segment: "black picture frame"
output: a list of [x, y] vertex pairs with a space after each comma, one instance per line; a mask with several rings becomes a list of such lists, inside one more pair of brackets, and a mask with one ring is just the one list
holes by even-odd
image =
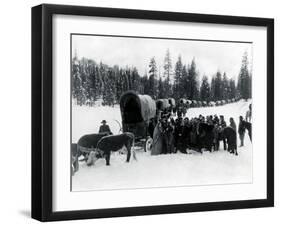
[[[71, 220], [75, 219], [98, 218], [130, 216], [143, 215], [203, 211], [237, 209], [247, 208], [268, 207], [274, 206], [274, 19], [230, 16], [197, 14], [170, 12], [135, 10], [129, 9], [105, 8], [74, 6], [43, 4], [32, 8], [32, 218], [42, 221]], [[216, 202], [188, 204], [175, 204], [156, 206], [148, 206], [124, 208], [118, 208], [87, 210], [78, 210], [59, 212], [52, 211], [52, 146], [52, 113], [53, 107], [52, 80], [52, 17], [56, 14], [90, 16], [137, 19], [173, 21], [235, 25], [260, 26], [267, 28], [267, 140], [267, 198], [255, 200]]]

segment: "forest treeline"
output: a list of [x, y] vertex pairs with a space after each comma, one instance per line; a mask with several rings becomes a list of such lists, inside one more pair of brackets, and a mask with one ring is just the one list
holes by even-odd
[[108, 65], [101, 62], [97, 62], [91, 59], [83, 58], [79, 59], [75, 55], [72, 60], [72, 97], [76, 104], [81, 105], [94, 105], [97, 100], [102, 100], [102, 104], [111, 106], [119, 102], [122, 93], [128, 90], [134, 90], [140, 94], [148, 94], [154, 99], [173, 97], [177, 100], [180, 98], [184, 98], [192, 100], [210, 101], [225, 100], [235, 98], [240, 98], [247, 99], [251, 98], [251, 74], [249, 69], [249, 65], [247, 51], [242, 57], [241, 66], [237, 81], [230, 77], [224, 72], [219, 71], [211, 77], [210, 82], [207, 75], [203, 75], [199, 81], [199, 71], [196, 66], [196, 62], [194, 58], [189, 64], [184, 64], [180, 55], [173, 66], [169, 50], [167, 50], [164, 59], [164, 66], [159, 70], [157, 63], [154, 57], [151, 58], [148, 66], [148, 70], [144, 75], [140, 75], [136, 67], [121, 67], [118, 65]]

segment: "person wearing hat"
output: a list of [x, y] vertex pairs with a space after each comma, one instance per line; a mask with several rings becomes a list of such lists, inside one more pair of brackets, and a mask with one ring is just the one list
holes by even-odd
[[246, 129], [244, 125], [244, 120], [242, 116], [240, 116], [239, 119], [240, 120], [239, 123], [238, 131], [239, 135], [240, 143], [240, 147], [244, 146], [244, 141], [245, 131]]
[[245, 116], [246, 122], [251, 122], [252, 114], [252, 104], [250, 104], [249, 107], [249, 109], [246, 113], [246, 118]]
[[102, 122], [102, 124], [99, 129], [99, 133], [105, 133], [112, 134], [112, 133], [109, 126], [105, 123], [107, 123], [106, 120], [102, 120], [101, 124]]
[[233, 129], [236, 133], [237, 129], [236, 124], [233, 117], [230, 117], [230, 127], [233, 128]]

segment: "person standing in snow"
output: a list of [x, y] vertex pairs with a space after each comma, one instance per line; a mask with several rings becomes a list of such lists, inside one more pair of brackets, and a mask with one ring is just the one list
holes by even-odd
[[244, 141], [245, 131], [244, 120], [242, 116], [240, 116], [239, 119], [240, 120], [239, 123], [238, 131], [239, 135], [240, 143], [240, 147], [244, 146]]
[[231, 116], [230, 121], [230, 127], [234, 129], [235, 133], [237, 130], [236, 124], [233, 118]]
[[178, 150], [183, 153], [186, 153], [184, 146], [184, 139], [183, 135], [184, 125], [183, 119], [180, 117], [176, 119], [175, 126], [175, 144], [176, 150]]
[[251, 122], [252, 114], [252, 104], [250, 104], [249, 107], [249, 109], [246, 113], [246, 118], [245, 116], [246, 122]]
[[163, 144], [164, 148], [163, 149], [167, 152], [163, 154], [169, 153], [173, 153], [174, 151], [174, 140], [173, 131], [174, 129], [169, 117], [165, 118], [164, 117], [161, 123], [162, 123], [162, 131], [164, 139], [163, 140]]
[[226, 123], [224, 119], [224, 116], [222, 115], [220, 115], [220, 125], [222, 128], [223, 130], [226, 126]]
[[102, 124], [99, 129], [99, 133], [103, 133], [112, 134], [112, 133], [109, 126], [105, 123], [107, 123], [106, 120], [102, 120], [101, 124], [102, 122]]
[[219, 123], [218, 127], [216, 127], [218, 131], [218, 134], [216, 144], [216, 150], [219, 150], [220, 143], [221, 139], [223, 142], [223, 146], [224, 150], [228, 149], [226, 147], [226, 140], [223, 133], [224, 128], [226, 128], [226, 123], [224, 119], [224, 117], [225, 116], [221, 115], [220, 114]]

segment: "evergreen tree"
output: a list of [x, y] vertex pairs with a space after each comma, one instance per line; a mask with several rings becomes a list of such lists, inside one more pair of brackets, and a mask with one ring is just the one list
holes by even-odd
[[155, 57], [151, 58], [149, 65], [149, 85], [150, 87], [149, 92], [150, 96], [154, 99], [157, 99], [158, 93], [158, 89], [157, 85], [158, 87], [157, 80], [157, 68], [155, 58], [153, 58]]
[[247, 100], [248, 99], [251, 97], [251, 79], [248, 67], [248, 56], [247, 52], [245, 52], [242, 58], [242, 62], [239, 75], [238, 78], [238, 90], [241, 97]]
[[191, 85], [189, 80], [188, 71], [189, 65], [188, 68], [184, 64], [182, 71], [182, 78], [180, 84], [181, 89], [180, 96], [184, 97], [182, 98], [187, 98], [191, 96], [191, 92], [190, 94], [191, 89]]
[[175, 99], [177, 99], [181, 98], [181, 93], [183, 93], [182, 86], [181, 87], [182, 77], [183, 66], [180, 54], [179, 56], [175, 66], [175, 75], [174, 80], [173, 95]]
[[236, 91], [235, 80], [234, 79], [230, 79], [229, 84], [230, 93], [229, 91], [230, 95], [230, 97], [231, 99], [236, 97]]
[[80, 97], [82, 94], [82, 83], [80, 73], [80, 65], [78, 60], [76, 56], [75, 56], [72, 61], [72, 95], [74, 100], [76, 100], [76, 103], [79, 105], [83, 104], [79, 102], [80, 98]]
[[159, 99], [163, 98], [167, 98], [168, 97], [165, 90], [164, 85], [164, 84], [161, 77], [160, 76], [158, 88], [159, 89], [158, 98]]
[[224, 72], [223, 76], [222, 85], [221, 90], [222, 88], [222, 99], [225, 100], [229, 99], [229, 82], [225, 72]]
[[218, 71], [216, 74], [215, 78], [214, 82], [215, 80], [214, 89], [214, 100], [221, 100], [223, 99], [222, 86], [222, 76], [220, 72]]
[[194, 57], [189, 68], [188, 69], [188, 79], [190, 86], [190, 94], [189, 99], [192, 100], [197, 100], [199, 97], [198, 77], [199, 76], [196, 70], [196, 65], [195, 60]]
[[213, 100], [214, 102], [215, 98], [215, 76], [213, 76], [211, 80], [211, 88], [210, 86], [211, 94], [211, 100]]
[[150, 92], [150, 85], [149, 80], [146, 72], [145, 74], [142, 78], [143, 88], [143, 94], [149, 94]]
[[203, 76], [202, 81], [200, 88], [200, 99], [203, 101], [210, 101], [211, 94], [211, 90], [210, 85], [208, 81], [208, 77], [207, 76]]
[[115, 101], [116, 91], [115, 78], [114, 73], [112, 69], [108, 69], [107, 74], [106, 72], [105, 78], [104, 78], [106, 82], [105, 84], [106, 84], [103, 91], [103, 104], [111, 106], [114, 106]]
[[171, 96], [172, 95], [171, 84], [172, 68], [172, 63], [169, 49], [167, 49], [166, 54], [164, 60], [164, 87], [166, 91], [167, 96]]

